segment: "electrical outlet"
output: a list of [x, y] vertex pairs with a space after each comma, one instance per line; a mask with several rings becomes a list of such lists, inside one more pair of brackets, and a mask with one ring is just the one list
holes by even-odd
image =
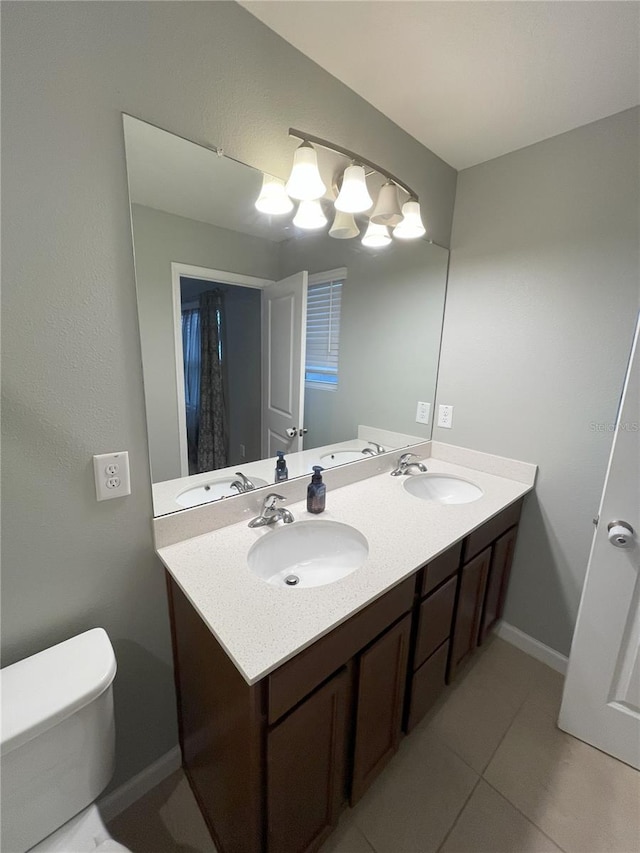
[[246, 458], [246, 449], [244, 444], [240, 444], [239, 446], [240, 456], [241, 460]]
[[452, 428], [453, 412], [454, 407], [451, 405], [440, 404], [438, 414], [438, 427], [447, 428]]
[[101, 501], [131, 494], [128, 452], [123, 450], [122, 452], [94, 455], [93, 461], [97, 500]]
[[422, 402], [420, 400], [417, 404], [416, 418], [415, 419], [417, 423], [425, 424], [429, 424], [429, 418], [430, 404], [427, 402]]

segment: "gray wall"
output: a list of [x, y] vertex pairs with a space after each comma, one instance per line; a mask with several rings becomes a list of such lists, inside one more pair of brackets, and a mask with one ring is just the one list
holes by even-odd
[[342, 267], [347, 267], [347, 278], [343, 290], [340, 332], [339, 379], [337, 391], [305, 389], [305, 426], [310, 430], [304, 447], [316, 447], [356, 437], [358, 423], [430, 439], [432, 427], [415, 423], [417, 401], [434, 402], [446, 286], [448, 251], [423, 241], [394, 243], [383, 250], [373, 251], [361, 246], [358, 241], [342, 241], [319, 235], [282, 243], [282, 277], [304, 267], [311, 273]]
[[540, 471], [535, 496], [529, 498], [523, 519], [506, 611], [506, 620], [559, 652], [568, 653], [593, 532], [592, 518], [597, 512], [613, 433], [597, 431], [592, 425], [614, 422], [639, 301], [639, 187], [638, 183], [639, 113], [636, 108], [459, 173], [446, 313], [438, 389], [438, 401], [455, 405], [453, 429], [434, 429], [434, 438], [539, 464]]
[[[130, 2], [4, 2], [2, 6], [3, 246], [3, 366], [4, 370], [2, 646], [4, 665], [94, 625], [104, 625], [115, 643], [119, 662], [116, 690], [118, 765], [114, 785], [125, 780], [175, 744], [176, 734], [170, 644], [162, 567], [153, 553], [150, 522], [152, 511], [121, 114], [123, 110], [198, 142], [222, 146], [229, 154], [268, 172], [285, 174], [295, 142], [286, 138], [291, 125], [351, 147], [400, 175], [420, 192], [431, 237], [448, 245], [457, 173], [389, 120], [233, 3]], [[132, 471], [132, 497], [96, 504], [91, 463], [93, 453], [129, 449]]]
[[[270, 241], [134, 204], [132, 210], [138, 307], [148, 425], [148, 436], [153, 482], [160, 482], [181, 476], [178, 430], [172, 294], [171, 261], [275, 280], [279, 277], [279, 246]], [[240, 412], [235, 405], [231, 414], [235, 423], [246, 417], [259, 424], [261, 415], [259, 402], [247, 411]], [[250, 444], [254, 458], [259, 458], [260, 439], [237, 433], [238, 443]], [[233, 344], [238, 318], [232, 311], [228, 317], [230, 323], [229, 339]], [[260, 375], [258, 371], [256, 383], [249, 383], [260, 392]], [[260, 344], [260, 339], [249, 335], [248, 339]], [[245, 393], [239, 403], [250, 399]], [[246, 376], [238, 380], [245, 384]]]

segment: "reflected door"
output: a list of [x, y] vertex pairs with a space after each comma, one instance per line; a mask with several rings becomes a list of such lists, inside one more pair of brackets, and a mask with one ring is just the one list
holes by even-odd
[[273, 458], [279, 449], [286, 453], [302, 451], [303, 447], [302, 436], [304, 405], [304, 365], [306, 342], [306, 309], [308, 273], [302, 271], [268, 286], [263, 293], [262, 322], [263, 372], [262, 419], [262, 450], [264, 458]]
[[[573, 641], [558, 724], [560, 728], [635, 767], [640, 769], [640, 548], [638, 536], [640, 525], [640, 433], [638, 429], [640, 410], [640, 352], [637, 329], [618, 415], [612, 451], [600, 508], [599, 523], [595, 534]], [[612, 533], [610, 538], [608, 527], [614, 521], [627, 523], [636, 533], [620, 538]]]

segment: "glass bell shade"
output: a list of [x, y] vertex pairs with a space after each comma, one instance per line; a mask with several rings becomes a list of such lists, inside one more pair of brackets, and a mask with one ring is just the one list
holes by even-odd
[[276, 215], [282, 215], [290, 212], [293, 208], [293, 203], [287, 194], [285, 188], [284, 181], [278, 178], [264, 174], [261, 192], [255, 203], [256, 209], [262, 213]]
[[360, 232], [352, 214], [339, 211], [337, 211], [332, 225], [329, 231], [329, 236], [338, 239], [349, 239], [358, 236]]
[[318, 199], [323, 196], [326, 190], [318, 169], [316, 150], [307, 142], [301, 144], [294, 154], [294, 161], [291, 173], [285, 187], [287, 194], [292, 198], [298, 200], [311, 200]]
[[391, 237], [387, 227], [370, 221], [365, 234], [361, 241], [364, 246], [371, 248], [381, 248], [387, 246], [391, 243]]
[[321, 228], [328, 222], [318, 199], [300, 201], [297, 212], [293, 220], [293, 224], [300, 228], [308, 230], [313, 230]]
[[405, 203], [402, 208], [403, 220], [394, 228], [393, 236], [403, 240], [415, 239], [424, 235], [426, 231], [422, 222], [420, 212], [420, 206], [418, 200], [410, 200]]
[[335, 202], [335, 208], [339, 211], [349, 213], [358, 213], [366, 211], [372, 206], [373, 202], [367, 188], [365, 172], [363, 167], [358, 165], [351, 165], [345, 169], [342, 185], [338, 196]]
[[370, 221], [374, 223], [392, 227], [398, 225], [403, 218], [399, 203], [397, 188], [393, 182], [388, 182], [382, 186], [379, 192], [375, 207], [370, 217]]

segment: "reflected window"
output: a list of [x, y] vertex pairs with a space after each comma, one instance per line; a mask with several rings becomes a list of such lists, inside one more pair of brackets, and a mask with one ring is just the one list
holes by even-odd
[[336, 390], [338, 386], [339, 366], [339, 348], [342, 290], [347, 271], [341, 270], [339, 276], [329, 273], [322, 273], [309, 276], [307, 303], [305, 378], [305, 387], [328, 390]]

